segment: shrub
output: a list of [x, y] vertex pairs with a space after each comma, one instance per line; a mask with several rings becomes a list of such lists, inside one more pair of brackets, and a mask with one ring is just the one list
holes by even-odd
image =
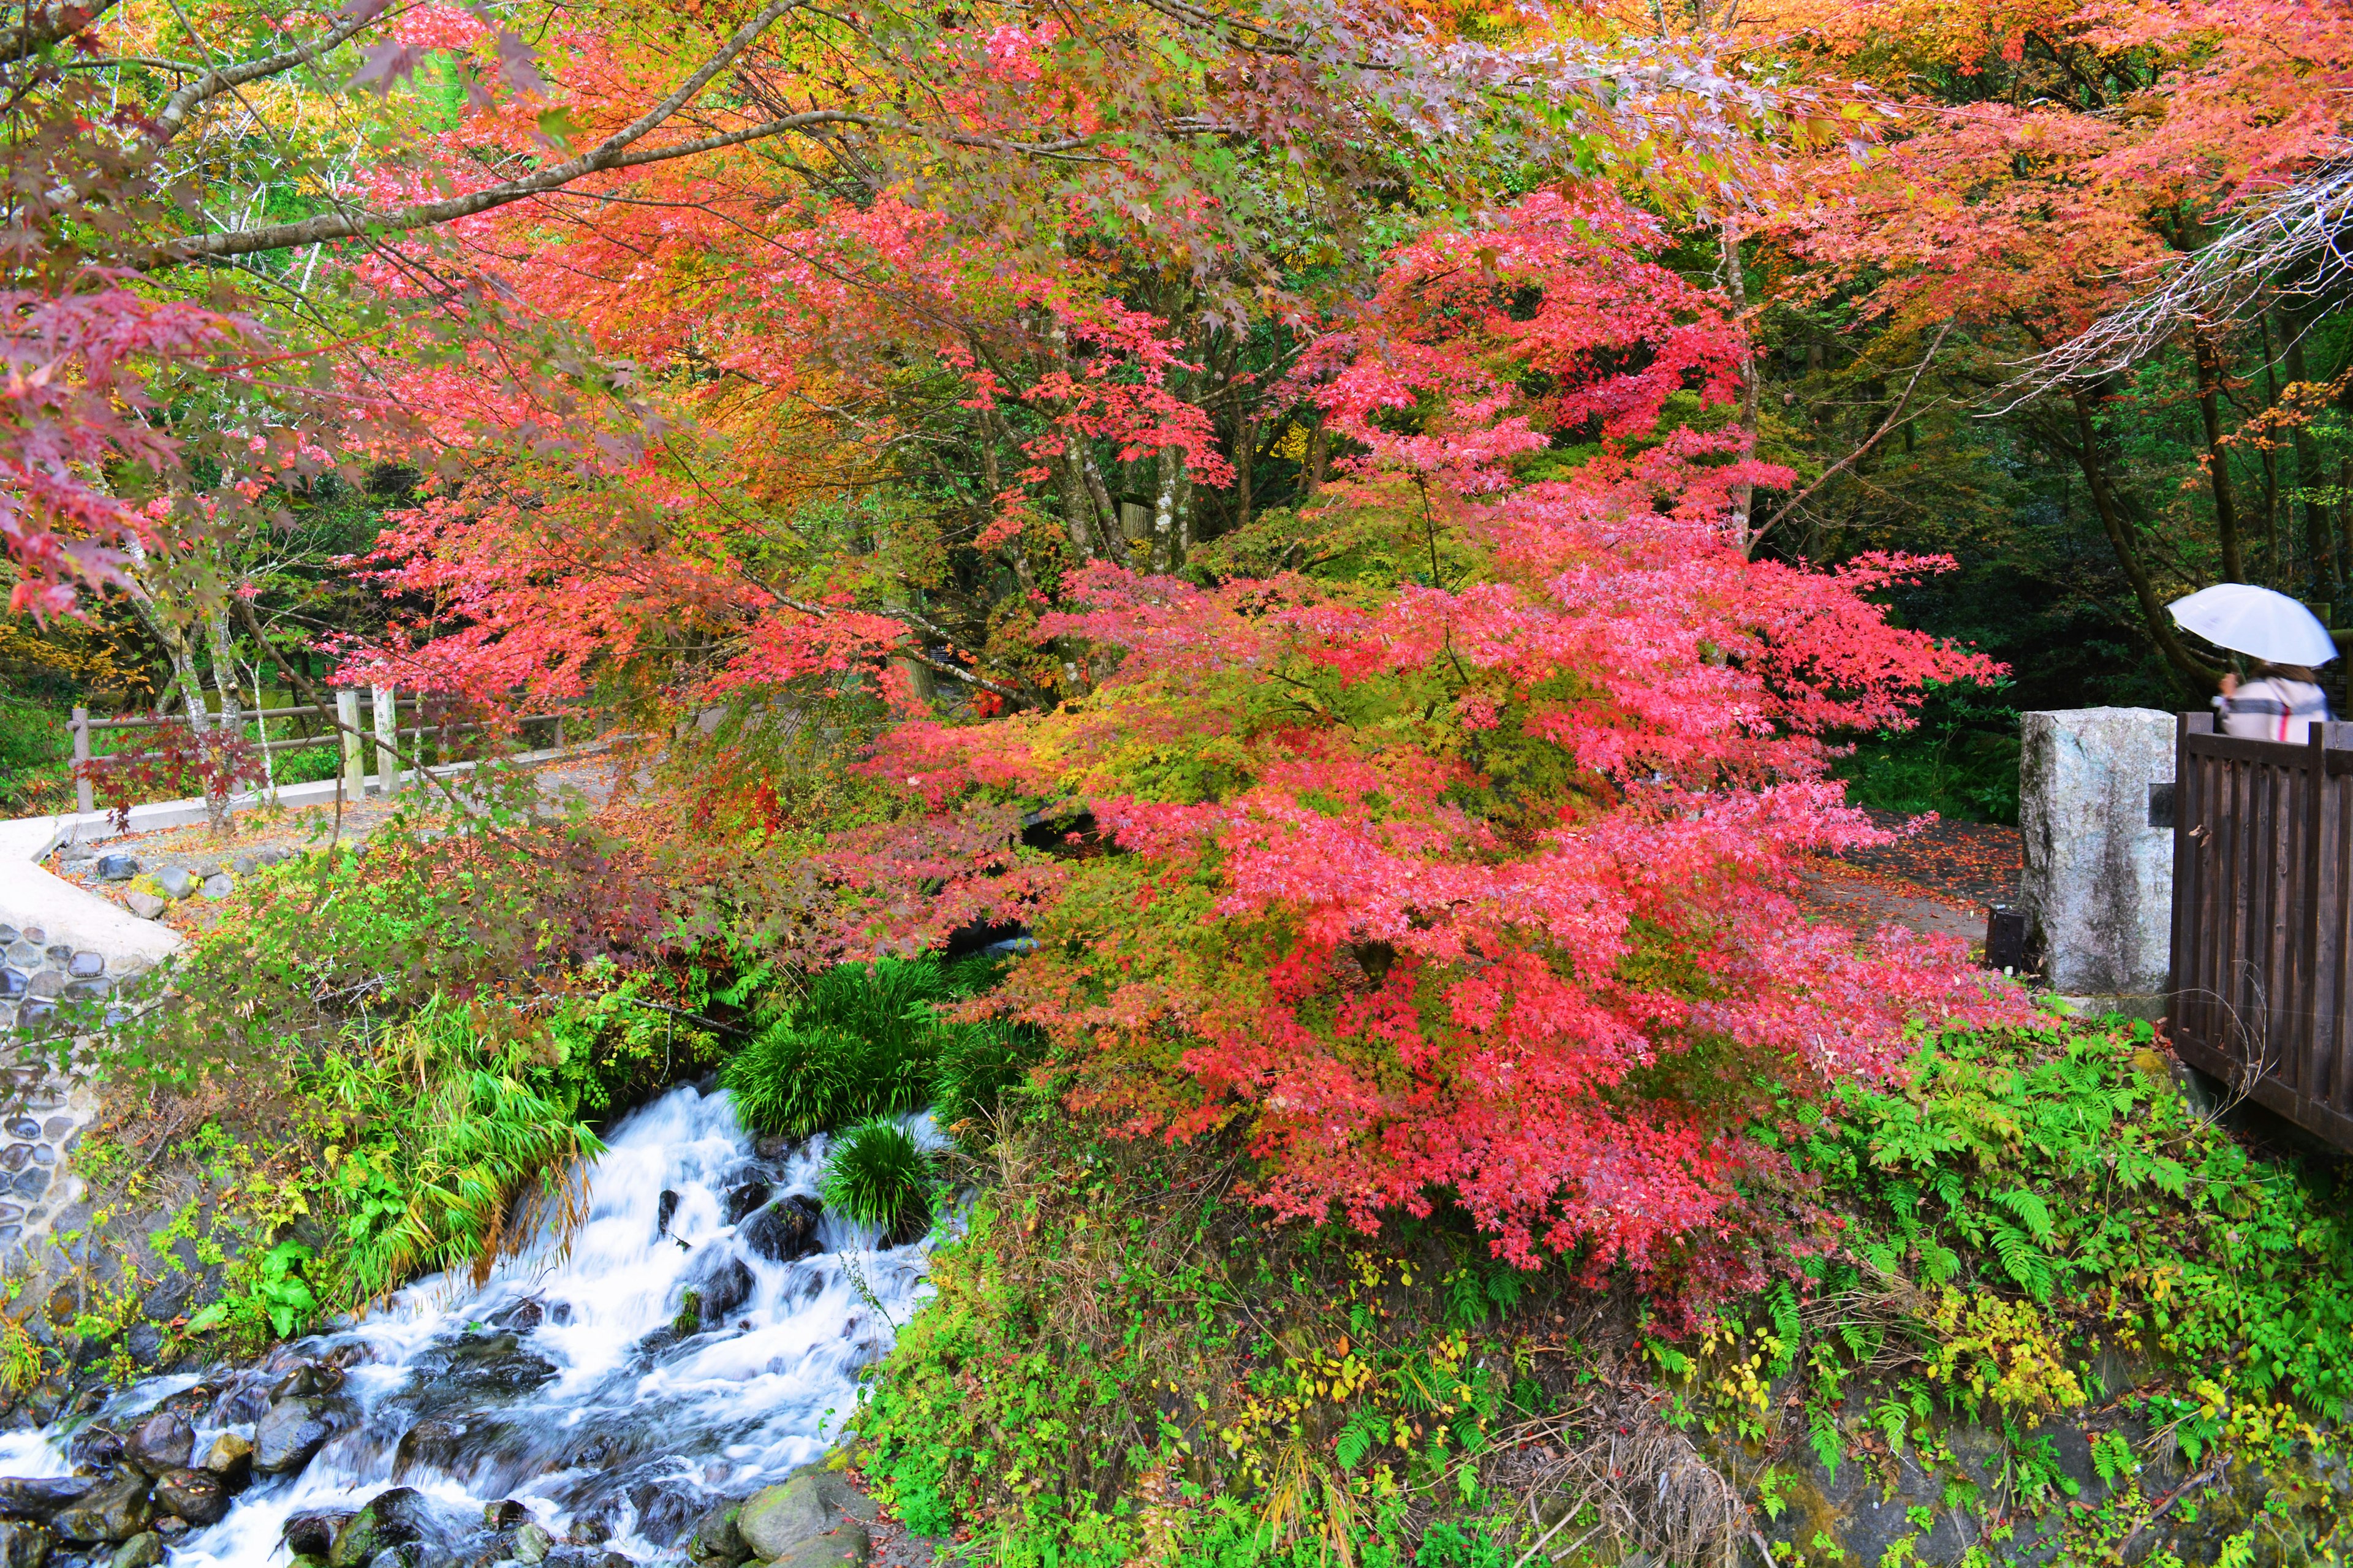
[[876, 1227], [892, 1246], [901, 1244], [919, 1234], [930, 1222], [932, 1173], [930, 1161], [905, 1129], [887, 1121], [868, 1121], [842, 1132], [829, 1152], [819, 1188], [826, 1206], [860, 1225]]

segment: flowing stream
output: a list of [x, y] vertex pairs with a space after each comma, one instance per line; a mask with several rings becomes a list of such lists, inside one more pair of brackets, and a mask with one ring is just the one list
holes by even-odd
[[[121, 1432], [166, 1402], [195, 1426], [196, 1456], [222, 1431], [252, 1434], [271, 1394], [304, 1361], [324, 1363], [326, 1418], [340, 1427], [299, 1473], [256, 1479], [218, 1524], [184, 1535], [172, 1549], [172, 1568], [255, 1568], [278, 1560], [285, 1521], [304, 1510], [354, 1508], [393, 1485], [410, 1487], [475, 1518], [498, 1500], [519, 1500], [558, 1542], [593, 1542], [586, 1562], [661, 1557], [717, 1500], [744, 1495], [819, 1457], [854, 1405], [858, 1372], [886, 1351], [923, 1296], [928, 1242], [885, 1247], [873, 1233], [818, 1214], [814, 1204], [823, 1139], [763, 1161], [722, 1093], [682, 1087], [627, 1117], [586, 1176], [586, 1215], [566, 1237], [549, 1227], [481, 1286], [446, 1275], [421, 1279], [379, 1310], [241, 1372], [148, 1380], [113, 1402], [95, 1418]], [[72, 1468], [67, 1425], [0, 1439], [0, 1475], [63, 1475]], [[940, 1143], [926, 1117], [908, 1123], [922, 1142]]]

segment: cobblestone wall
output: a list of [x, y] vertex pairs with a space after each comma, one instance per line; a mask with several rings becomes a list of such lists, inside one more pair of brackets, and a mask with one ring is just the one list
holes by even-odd
[[43, 927], [0, 924], [0, 1260], [20, 1254], [49, 1231], [58, 1214], [79, 1197], [81, 1184], [69, 1169], [71, 1152], [96, 1109], [96, 1096], [76, 1078], [57, 1071], [57, 1031], [73, 1022], [77, 1004], [101, 1009], [99, 1018], [113, 1015], [118, 994], [145, 972], [141, 960], [116, 961], [96, 949], [52, 941]]

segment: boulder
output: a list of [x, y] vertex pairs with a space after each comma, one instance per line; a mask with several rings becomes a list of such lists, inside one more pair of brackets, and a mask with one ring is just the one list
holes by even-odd
[[235, 889], [234, 879], [225, 870], [207, 877], [202, 884], [202, 896], [208, 900], [216, 901], [227, 899]]
[[484, 1528], [493, 1531], [508, 1531], [532, 1521], [533, 1518], [527, 1505], [515, 1499], [506, 1499], [486, 1504], [484, 1510]]
[[745, 1216], [767, 1203], [772, 1191], [768, 1182], [753, 1179], [731, 1190], [724, 1205], [725, 1224], [737, 1225]]
[[96, 1477], [70, 1476], [36, 1479], [0, 1478], [0, 1518], [47, 1522], [58, 1510], [76, 1502], [103, 1484]]
[[841, 1520], [839, 1510], [830, 1506], [817, 1476], [805, 1470], [744, 1500], [736, 1519], [736, 1529], [754, 1557], [771, 1562], [807, 1540], [822, 1535]]
[[80, 1428], [67, 1444], [68, 1460], [78, 1469], [102, 1470], [111, 1468], [121, 1460], [124, 1451], [123, 1436], [108, 1425], [93, 1422]]
[[680, 1202], [680, 1195], [675, 1190], [664, 1189], [659, 1194], [657, 1205], [657, 1223], [656, 1240], [667, 1235]]
[[698, 1522], [683, 1547], [689, 1561], [699, 1568], [737, 1568], [751, 1553], [736, 1525], [740, 1504], [728, 1500], [711, 1510]]
[[829, 1531], [804, 1540], [772, 1560], [769, 1568], [859, 1568], [866, 1563], [871, 1551], [871, 1538], [864, 1525], [853, 1520], [845, 1519]]
[[111, 882], [127, 881], [140, 873], [141, 864], [134, 856], [119, 853], [100, 856], [96, 867], [96, 874], [100, 880]]
[[0, 1568], [46, 1568], [55, 1545], [55, 1538], [46, 1527], [31, 1521], [13, 1519], [0, 1521]]
[[185, 867], [168, 866], [154, 873], [154, 881], [164, 897], [174, 900], [185, 898], [195, 889], [196, 882]]
[[152, 1475], [188, 1466], [193, 1447], [194, 1433], [187, 1421], [170, 1410], [157, 1412], [142, 1422], [125, 1438], [124, 1456]]
[[547, 1531], [535, 1522], [526, 1522], [516, 1530], [512, 1556], [517, 1561], [527, 1565], [536, 1565], [545, 1563], [554, 1546], [554, 1539]]
[[266, 1475], [296, 1471], [308, 1463], [332, 1433], [334, 1426], [327, 1419], [325, 1400], [315, 1396], [297, 1396], [277, 1399], [258, 1423], [251, 1456], [253, 1470]]
[[331, 1549], [337, 1533], [356, 1510], [344, 1508], [322, 1508], [297, 1511], [289, 1516], [283, 1527], [282, 1540], [289, 1552], [299, 1557], [311, 1556], [323, 1561]]
[[765, 1207], [743, 1224], [738, 1235], [747, 1249], [770, 1261], [787, 1262], [809, 1256], [818, 1249], [818, 1232], [821, 1208], [814, 1199], [800, 1194]]
[[221, 1476], [209, 1470], [182, 1468], [166, 1470], [156, 1479], [153, 1493], [156, 1504], [161, 1510], [199, 1527], [216, 1523], [227, 1513], [232, 1493]]
[[168, 900], [158, 895], [134, 889], [124, 893], [123, 903], [132, 913], [140, 918], [152, 921], [158, 919], [168, 906]]
[[396, 1481], [405, 1480], [417, 1469], [449, 1471], [460, 1454], [460, 1445], [470, 1427], [465, 1421], [429, 1419], [417, 1422], [399, 1438], [390, 1476]]
[[156, 1568], [164, 1563], [165, 1553], [163, 1537], [153, 1531], [147, 1531], [132, 1537], [118, 1547], [110, 1560], [109, 1568]]
[[200, 1461], [200, 1468], [220, 1477], [226, 1486], [233, 1491], [241, 1489], [249, 1482], [252, 1470], [253, 1445], [250, 1439], [235, 1433], [223, 1433], [216, 1436]]
[[150, 1483], [144, 1476], [124, 1475], [58, 1511], [51, 1525], [59, 1539], [82, 1546], [123, 1542], [145, 1530], [155, 1514]]
[[269, 1392], [272, 1400], [328, 1394], [340, 1388], [343, 1374], [339, 1367], [305, 1362], [297, 1364], [281, 1377]]
[[377, 1561], [379, 1552], [400, 1547], [399, 1555], [420, 1564], [452, 1557], [460, 1530], [431, 1500], [412, 1488], [401, 1487], [380, 1493], [342, 1525], [328, 1553], [329, 1568], [361, 1568]]

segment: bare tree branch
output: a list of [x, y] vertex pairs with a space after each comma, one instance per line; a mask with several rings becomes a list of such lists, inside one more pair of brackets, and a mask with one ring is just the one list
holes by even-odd
[[1893, 408], [1867, 439], [1820, 475], [1814, 482], [1778, 508], [1774, 519], [1757, 531], [1760, 535], [1785, 516], [1793, 515], [1798, 508], [1829, 480], [1863, 457], [1903, 419], [1920, 380], [1955, 325], [1957, 318], [1947, 320], [1913, 373]]
[[2096, 321], [2086, 331], [2026, 363], [2014, 390], [2021, 400], [2071, 380], [2094, 379], [2125, 369], [2187, 330], [2220, 328], [2279, 298], [2325, 300], [2353, 287], [2353, 151], [2313, 168], [2304, 177], [2248, 205], [2232, 228], [2159, 278], [2139, 298]]

